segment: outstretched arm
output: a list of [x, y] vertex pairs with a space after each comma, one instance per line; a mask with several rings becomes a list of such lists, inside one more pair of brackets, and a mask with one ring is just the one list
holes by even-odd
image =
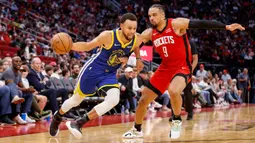
[[239, 24], [236, 23], [228, 25], [224, 24], [220, 22], [207, 20], [190, 20], [186, 18], [177, 18], [172, 20], [172, 25], [174, 29], [180, 29], [184, 30], [189, 29], [224, 29], [232, 31], [237, 30], [245, 30], [245, 28]]
[[149, 28], [145, 30], [138, 36], [141, 38], [141, 42], [144, 43], [145, 43], [151, 40], [152, 38], [152, 28]]
[[109, 47], [111, 44], [112, 38], [111, 33], [112, 35], [112, 31], [104, 31], [101, 33], [95, 38], [92, 41], [88, 42], [77, 42], [73, 44], [72, 50], [77, 51], [90, 51], [95, 48], [99, 46], [104, 45], [105, 47]]
[[[143, 62], [140, 56], [140, 45], [138, 46], [134, 49], [134, 51], [136, 58], [136, 66], [138, 71], [141, 72], [139, 71], [143, 70], [144, 66]], [[141, 44], [141, 42], [137, 43], [140, 44]]]

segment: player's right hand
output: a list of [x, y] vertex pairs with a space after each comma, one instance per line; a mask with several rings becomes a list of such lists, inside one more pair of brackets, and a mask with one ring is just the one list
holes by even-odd
[[125, 67], [128, 61], [128, 58], [126, 57], [120, 57], [118, 58], [121, 63], [122, 63], [122, 67]]

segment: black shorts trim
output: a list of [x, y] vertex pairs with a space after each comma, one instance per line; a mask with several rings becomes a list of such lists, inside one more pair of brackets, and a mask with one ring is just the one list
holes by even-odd
[[150, 83], [150, 80], [146, 86], [147, 87], [150, 89], [159, 96], [160, 96], [164, 93], [162, 93]]
[[98, 90], [97, 92], [99, 96], [103, 96], [103, 97], [107, 96], [107, 91], [113, 88], [115, 88], [120, 89], [115, 86], [107, 86], [105, 87], [104, 87]]

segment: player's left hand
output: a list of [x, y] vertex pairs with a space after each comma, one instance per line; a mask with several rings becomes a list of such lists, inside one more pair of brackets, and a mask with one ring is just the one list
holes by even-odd
[[136, 61], [136, 65], [138, 72], [139, 73], [142, 69], [143, 71], [144, 65], [141, 59], [137, 59]]
[[226, 26], [226, 30], [232, 31], [237, 30], [241, 30], [242, 31], [246, 29], [241, 25], [240, 24], [234, 23], [235, 24], [228, 25]]
[[119, 58], [118, 58], [121, 63], [122, 63], [122, 67], [125, 67], [126, 63], [127, 65], [128, 59], [127, 57], [121, 57]]

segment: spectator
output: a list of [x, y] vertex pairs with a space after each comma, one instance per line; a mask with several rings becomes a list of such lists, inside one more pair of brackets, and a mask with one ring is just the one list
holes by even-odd
[[61, 71], [61, 69], [57, 67], [54, 67], [53, 71], [54, 71], [51, 75], [50, 77], [54, 77], [58, 79], [62, 78], [60, 77]]
[[[3, 60], [4, 69], [7, 68], [6, 69], [12, 66], [12, 58], [10, 57], [5, 57]], [[5, 66], [6, 66], [7, 67], [5, 67]]]
[[[68, 100], [68, 90], [63, 88], [59, 89], [54, 89], [50, 88], [51, 84], [51, 81], [41, 73], [41, 66], [42, 62], [41, 62], [40, 58], [37, 57], [32, 59], [30, 72], [29, 73], [27, 77], [28, 80], [30, 85], [32, 85], [39, 93], [40, 94], [45, 96], [48, 98], [50, 106], [52, 113], [55, 113], [59, 108], [57, 100], [57, 97], [62, 97], [62, 102], [64, 102], [67, 98]], [[71, 118], [72, 119], [77, 117], [70, 112], [69, 112], [65, 114], [66, 119], [67, 118]]]
[[133, 70], [133, 74], [134, 74], [132, 79], [132, 83], [133, 87], [132, 85], [133, 92], [134, 92], [136, 97], [139, 99], [141, 95], [142, 87], [143, 85], [144, 87], [144, 83], [143, 80], [138, 74], [138, 72], [136, 68], [134, 66]]
[[207, 72], [204, 68], [204, 65], [202, 64], [201, 63], [199, 69], [196, 73], [196, 77], [201, 77], [203, 80], [206, 76], [207, 78]]
[[[49, 110], [45, 111], [43, 110], [46, 105], [47, 101], [47, 97], [45, 96], [39, 95], [37, 91], [36, 91], [33, 93], [34, 97], [33, 95], [32, 107], [32, 111], [30, 115], [33, 119], [38, 120], [43, 120], [45, 118], [49, 117], [51, 115], [51, 111]], [[29, 88], [30, 86], [28, 81], [26, 77], [27, 77], [29, 70], [28, 66], [26, 65], [22, 65], [21, 70], [20, 69], [22, 76], [22, 81], [24, 85], [25, 88]]]
[[242, 73], [240, 75], [238, 79], [238, 80], [240, 83], [239, 88], [242, 92], [242, 97], [241, 95], [242, 101], [244, 101], [246, 103], [248, 103], [248, 89], [249, 89], [251, 85], [249, 76], [248, 71], [248, 69], [246, 68], [244, 68]]
[[50, 65], [46, 65], [45, 70], [45, 75], [49, 80], [54, 71], [54, 68]]
[[223, 70], [223, 75], [221, 76], [221, 80], [222, 79], [224, 83], [228, 83], [227, 82], [230, 78], [231, 80], [231, 76], [229, 75], [227, 70], [225, 70], [227, 69]]
[[[17, 56], [12, 58], [12, 67], [8, 68], [3, 74], [2, 78], [4, 79], [7, 86], [9, 86], [12, 92], [16, 92], [16, 95], [19, 95], [20, 97], [24, 97], [25, 101], [23, 100], [24, 102], [21, 109], [20, 104], [16, 104], [13, 108], [13, 112], [12, 113], [15, 118], [13, 119], [19, 124], [23, 124], [36, 122], [34, 120], [30, 119], [26, 114], [30, 112], [33, 96], [33, 94], [32, 93], [36, 90], [33, 88], [25, 88], [22, 82], [21, 77], [21, 73], [19, 72], [21, 65], [21, 58]], [[19, 114], [20, 112], [22, 116], [23, 115], [24, 118], [21, 118]], [[16, 96], [12, 99], [14, 100], [17, 96]], [[19, 97], [16, 99], [20, 99]]]
[[234, 103], [237, 104], [242, 103], [242, 101], [239, 95], [238, 94], [238, 90], [236, 84], [236, 79], [229, 79], [228, 82], [228, 86], [227, 93], [228, 99], [230, 103]]
[[64, 79], [68, 79], [69, 81], [70, 77], [70, 71], [66, 69], [65, 69], [63, 70], [62, 71], [62, 76]]
[[[135, 112], [136, 106], [136, 99], [133, 97], [135, 97], [135, 93], [133, 92], [133, 88], [131, 87], [133, 87], [132, 83], [133, 69], [131, 67], [127, 67], [125, 70], [125, 74], [121, 76], [118, 80], [118, 81], [121, 85], [120, 86], [121, 94], [120, 98], [124, 100], [125, 104], [125, 112], [126, 114], [129, 113], [129, 109], [131, 113], [134, 112]], [[130, 109], [129, 107], [130, 104]]]
[[9, 87], [4, 85], [3, 87], [1, 84], [0, 89], [0, 122], [3, 123], [12, 125], [13, 124], [17, 124], [9, 118], [8, 115], [11, 114], [12, 109], [11, 108], [10, 90]]
[[0, 60], [0, 80], [2, 76], [2, 73], [4, 72], [3, 65], [3, 60]]
[[27, 78], [29, 82], [29, 84], [35, 88], [39, 93], [39, 94], [43, 95], [47, 97], [49, 101], [50, 107], [53, 113], [58, 110], [56, 91], [53, 89], [48, 88], [50, 87], [51, 83], [48, 78], [44, 77], [41, 72], [41, 60], [38, 58], [34, 58], [33, 60], [32, 58], [31, 69], [28, 74]]
[[79, 74], [80, 70], [80, 66], [77, 64], [73, 64], [72, 67], [72, 75], [71, 76], [72, 78], [77, 80], [77, 78]]
[[[203, 98], [208, 102], [206, 103], [210, 104], [212, 103], [211, 99], [210, 95], [211, 96], [209, 91], [203, 90], [198, 84], [200, 83], [199, 78], [197, 78], [194, 76], [192, 76], [192, 86], [194, 90], [193, 92], [195, 95], [199, 94], [203, 96]], [[201, 108], [201, 106], [197, 104], [195, 104], [196, 109], [197, 108]]]

